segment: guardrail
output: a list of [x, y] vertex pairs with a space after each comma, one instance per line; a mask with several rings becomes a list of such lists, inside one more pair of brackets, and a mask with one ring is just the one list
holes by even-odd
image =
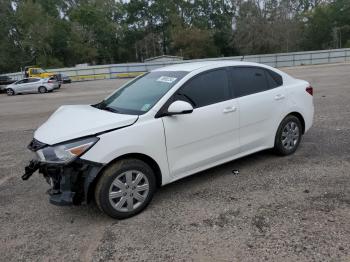
[[[161, 62], [132, 63], [122, 64], [101, 65], [97, 66], [77, 67], [68, 68], [50, 69], [46, 71], [64, 74], [70, 77], [74, 81], [83, 81], [103, 79], [112, 79], [119, 78], [134, 77], [145, 72], [161, 67], [173, 64], [182, 63], [201, 61], [211, 61], [228, 60], [256, 62], [279, 68], [304, 65], [310, 65], [334, 63], [350, 62], [350, 48], [345, 49], [338, 49], [300, 52], [259, 55], [224, 57], [201, 59], [177, 61]], [[17, 80], [24, 78], [23, 75], [20, 71], [15, 73], [5, 74]]]

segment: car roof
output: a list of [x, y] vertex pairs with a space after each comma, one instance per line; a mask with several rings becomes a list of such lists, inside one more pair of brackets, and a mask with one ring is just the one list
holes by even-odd
[[27, 77], [29, 78], [24, 78], [16, 81], [26, 80], [33, 79], [37, 79], [41, 80], [43, 78], [37, 77]]
[[185, 71], [190, 72], [203, 68], [217, 66], [215, 67], [236, 66], [257, 66], [262, 67], [269, 68], [268, 66], [261, 64], [251, 62], [247, 62], [230, 60], [226, 60], [222, 61], [223, 60], [219, 61], [213, 61], [193, 62], [189, 62], [179, 63], [177, 64], [164, 67], [153, 70], [154, 71]]

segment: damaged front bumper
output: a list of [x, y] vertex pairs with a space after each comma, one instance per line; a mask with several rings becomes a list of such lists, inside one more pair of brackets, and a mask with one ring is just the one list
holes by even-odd
[[78, 158], [69, 164], [60, 164], [44, 163], [37, 160], [31, 160], [29, 164], [25, 168], [25, 173], [22, 177], [23, 180], [27, 180], [37, 169], [43, 175], [47, 182], [51, 185], [51, 189], [47, 190], [50, 197], [50, 203], [57, 205], [78, 205], [84, 202], [88, 202], [91, 194], [90, 189], [95, 179], [103, 167], [103, 164], [88, 161]]

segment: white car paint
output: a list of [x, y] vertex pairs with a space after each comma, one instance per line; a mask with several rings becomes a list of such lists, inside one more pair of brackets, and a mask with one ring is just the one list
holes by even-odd
[[182, 101], [176, 101], [170, 105], [167, 112], [177, 114], [179, 112], [183, 109], [185, 109], [185, 110], [181, 112], [192, 111], [193, 109], [193, 108], [189, 103]]
[[[137, 120], [138, 116], [130, 115], [117, 114], [110, 112], [100, 110], [89, 105], [70, 105], [66, 106], [62, 106], [54, 112], [46, 122], [35, 131], [34, 137], [39, 140], [49, 145], [52, 145], [61, 142], [85, 136], [97, 134], [108, 130], [115, 129], [131, 125]], [[57, 134], [61, 134], [58, 137]]]
[[182, 177], [186, 172], [197, 169], [209, 162], [217, 161], [237, 154], [239, 149], [239, 115], [233, 111], [225, 113], [228, 108], [238, 108], [237, 98], [219, 103], [195, 109], [192, 114], [181, 115], [170, 117], [164, 117], [162, 120], [164, 123], [169, 166], [172, 178]]
[[[146, 113], [138, 116], [121, 114], [104, 111], [88, 106], [70, 106], [62, 107], [53, 114], [46, 123], [35, 132], [35, 139], [51, 145], [57, 143], [84, 136], [98, 134], [100, 140], [80, 158], [90, 161], [107, 164], [119, 157], [129, 154], [141, 154], [152, 158], [159, 166], [162, 176], [162, 185], [167, 184], [181, 178], [222, 163], [230, 161], [261, 150], [273, 147], [277, 129], [284, 117], [293, 112], [300, 114], [304, 119], [306, 132], [312, 125], [314, 110], [313, 97], [304, 90], [310, 85], [305, 81], [296, 79], [279, 70], [261, 64], [232, 61], [214, 61], [209, 62], [189, 63], [179, 64], [154, 70], [155, 72], [168, 71], [185, 71], [189, 73], [177, 83]], [[249, 66], [266, 68], [275, 72], [282, 76], [284, 85], [270, 90], [225, 101], [194, 109], [190, 114], [156, 117], [157, 113], [180, 87], [190, 79], [198, 74], [212, 69], [238, 66]], [[174, 106], [171, 110], [177, 111], [180, 106]], [[111, 129], [117, 130], [97, 134]]]

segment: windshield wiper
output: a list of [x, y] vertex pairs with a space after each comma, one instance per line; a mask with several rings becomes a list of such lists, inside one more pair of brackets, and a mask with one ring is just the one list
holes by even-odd
[[99, 109], [103, 109], [106, 105], [105, 101], [104, 100], [96, 104], [92, 105], [94, 107]]
[[118, 113], [119, 111], [111, 107], [107, 106], [100, 108], [101, 110], [110, 111], [108, 112]]
[[91, 106], [101, 110], [103, 110], [115, 113], [119, 113], [120, 112], [116, 109], [106, 105], [106, 103], [103, 99], [103, 101], [97, 104], [93, 105], [91, 105]]

